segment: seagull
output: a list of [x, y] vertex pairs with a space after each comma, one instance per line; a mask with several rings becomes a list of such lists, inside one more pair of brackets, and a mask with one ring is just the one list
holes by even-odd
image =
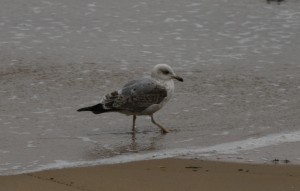
[[99, 104], [79, 109], [76, 111], [90, 111], [95, 114], [99, 114], [109, 112], [118, 112], [127, 115], [132, 115], [133, 117], [132, 131], [135, 132], [135, 124], [137, 116], [143, 115], [147, 115], [151, 117], [151, 122], [161, 129], [162, 133], [166, 133], [171, 132], [159, 124], [154, 120], [153, 114], [158, 111], [169, 101], [172, 96], [174, 92], [174, 84], [173, 79], [183, 82], [183, 78], [176, 75], [172, 68], [166, 64], [156, 64], [153, 69], [152, 69], [151, 76], [141, 78], [137, 80], [133, 80], [124, 85], [121, 89], [112, 92], [105, 95], [102, 99]]

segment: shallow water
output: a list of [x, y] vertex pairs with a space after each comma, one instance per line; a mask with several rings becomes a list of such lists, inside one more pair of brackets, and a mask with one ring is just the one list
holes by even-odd
[[[300, 151], [290, 144], [300, 144], [299, 132], [300, 117], [300, 54], [300, 5], [298, 1], [287, 1], [278, 6], [276, 3], [268, 4], [264, 1], [243, 1], [237, 2], [232, 0], [172, 1], [100, 1], [44, 1], [24, 0], [22, 1], [4, 1], [0, 8], [0, 86], [0, 174], [12, 174], [30, 171], [61, 167], [112, 163], [173, 156], [217, 159], [244, 159], [239, 161], [267, 162], [279, 156], [287, 158], [295, 164], [300, 164]], [[112, 113], [97, 115], [75, 112], [78, 108], [97, 103], [105, 93], [115, 90], [127, 81], [148, 74], [154, 64], [166, 63], [171, 65], [177, 73], [185, 79], [184, 83], [176, 82], [176, 92], [172, 100], [155, 116], [157, 121], [173, 131], [163, 136], [147, 117], [138, 117], [137, 122], [137, 133], [132, 136], [131, 129], [132, 118], [120, 114]], [[273, 148], [277, 146], [284, 147], [281, 152]]]

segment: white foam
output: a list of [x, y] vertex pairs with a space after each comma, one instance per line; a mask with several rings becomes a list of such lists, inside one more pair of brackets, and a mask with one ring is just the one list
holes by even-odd
[[33, 145], [33, 141], [29, 141], [28, 140], [27, 145], [28, 148], [32, 148], [37, 147]]
[[187, 22], [187, 19], [179, 19], [171, 18], [167, 18], [163, 21], [167, 23], [174, 22]]
[[15, 96], [11, 96], [10, 98], [7, 99], [14, 100], [18, 98], [18, 97], [14, 95]]
[[255, 138], [254, 137], [244, 140], [237, 141], [226, 143], [214, 145], [206, 147], [192, 147], [183, 149], [179, 149], [163, 150], [154, 152], [144, 153], [134, 153], [123, 155], [116, 156], [109, 158], [102, 159], [94, 161], [73, 161], [57, 160], [53, 163], [41, 165], [37, 168], [20, 172], [17, 173], [25, 173], [45, 170], [54, 169], [58, 169], [71, 167], [90, 166], [123, 163], [144, 160], [156, 159], [160, 159], [174, 157], [190, 157], [192, 158], [202, 156], [215, 156], [221, 154], [236, 154], [242, 151], [253, 150], [264, 147], [286, 143], [295, 142], [300, 142], [300, 131], [295, 131], [293, 132], [283, 133], [267, 135], [267, 136]]
[[196, 24], [194, 24], [196, 28], [203, 28], [203, 25], [195, 23]]
[[8, 151], [4, 150], [0, 150], [0, 153], [2, 154], [11, 153]]
[[200, 6], [203, 4], [201, 3], [192, 3], [185, 6], [188, 7]]
[[97, 141], [92, 140], [88, 137], [79, 137], [81, 136], [77, 137], [78, 138], [85, 142], [88, 142], [97, 143]]

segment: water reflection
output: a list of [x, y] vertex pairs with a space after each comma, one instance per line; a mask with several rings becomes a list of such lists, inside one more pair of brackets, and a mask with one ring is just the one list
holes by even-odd
[[88, 150], [85, 156], [91, 159], [100, 159], [107, 158], [119, 155], [134, 153], [138, 153], [142, 152], [153, 151], [161, 149], [161, 145], [165, 136], [159, 132], [155, 132], [147, 130], [147, 131], [126, 132], [114, 133], [110, 133], [110, 136], [114, 136], [114, 139], [118, 139], [120, 141], [112, 141], [108, 144], [102, 143], [96, 143], [92, 149]]

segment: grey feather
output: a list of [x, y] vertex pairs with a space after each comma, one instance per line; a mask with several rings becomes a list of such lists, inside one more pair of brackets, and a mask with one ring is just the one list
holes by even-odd
[[109, 109], [113, 109], [122, 112], [134, 112], [132, 113], [140, 112], [146, 109], [150, 106], [154, 104], [158, 104], [163, 101], [166, 96], [167, 96], [167, 92], [166, 88], [160, 85], [153, 80], [149, 78], [143, 78], [138, 80], [134, 80], [124, 85], [120, 91], [116, 91], [106, 95], [102, 102], [105, 108]]

